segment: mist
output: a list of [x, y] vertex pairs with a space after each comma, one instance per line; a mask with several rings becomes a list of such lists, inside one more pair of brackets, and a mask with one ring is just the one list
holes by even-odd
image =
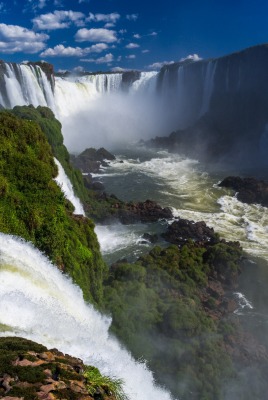
[[173, 127], [166, 116], [162, 99], [158, 98], [154, 93], [144, 93], [140, 92], [132, 93], [117, 92], [111, 93], [94, 93], [89, 96], [87, 92], [83, 91], [75, 104], [63, 97], [62, 98], [56, 90], [56, 94], [58, 109], [57, 114], [62, 124], [62, 128], [65, 144], [70, 152], [77, 153], [89, 147], [104, 147], [112, 150], [116, 148], [124, 147], [128, 144], [142, 140], [147, 140], [156, 136], [168, 135]]

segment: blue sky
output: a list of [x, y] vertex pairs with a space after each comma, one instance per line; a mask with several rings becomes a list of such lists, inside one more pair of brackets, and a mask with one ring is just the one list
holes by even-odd
[[89, 71], [129, 69], [149, 70], [158, 68], [164, 63], [173, 62], [194, 54], [202, 58], [218, 57], [253, 45], [268, 42], [268, 0], [186, 0], [160, 0], [153, 2], [142, 0], [23, 0], [0, 0], [0, 58], [6, 61], [17, 62], [43, 60], [53, 64], [56, 70], [84, 70]]

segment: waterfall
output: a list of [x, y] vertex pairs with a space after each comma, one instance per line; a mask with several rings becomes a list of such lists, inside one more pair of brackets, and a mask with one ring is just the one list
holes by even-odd
[[144, 91], [144, 92], [155, 93], [156, 89], [156, 82], [157, 82], [156, 78], [158, 73], [156, 71], [153, 71], [149, 72], [141, 72], [140, 78], [138, 80], [134, 81], [131, 87], [131, 92]]
[[56, 183], [60, 186], [62, 191], [67, 199], [72, 203], [75, 209], [74, 214], [82, 215], [85, 216], [85, 213], [83, 207], [79, 198], [74, 194], [73, 187], [62, 166], [59, 161], [55, 158], [54, 159], [54, 160], [58, 168], [58, 175], [55, 179]]
[[203, 96], [201, 106], [200, 116], [204, 115], [205, 113], [209, 111], [210, 104], [210, 100], [213, 92], [214, 86], [214, 78], [217, 66], [217, 61], [208, 61], [210, 62], [206, 65], [205, 66], [205, 75], [203, 89]]
[[154, 399], [171, 400], [170, 394], [155, 385], [152, 374], [146, 367], [144, 363], [136, 362], [128, 352], [109, 333], [110, 319], [97, 312], [91, 305], [84, 302], [81, 290], [75, 285], [54, 266], [50, 263], [48, 259], [31, 244], [26, 242], [19, 238], [0, 233], [0, 336], [21, 336], [40, 343], [50, 348], [56, 347], [61, 351], [80, 358], [87, 364], [96, 366], [103, 374], [122, 379], [124, 383], [124, 389], [130, 400], [149, 400]]
[[42, 106], [47, 106], [54, 110], [54, 95], [50, 84], [44, 72], [39, 66], [35, 66], [22, 64], [15, 64], [8, 63], [4, 64], [5, 70], [3, 76], [1, 87], [1, 95], [0, 99], [1, 105], [5, 108], [12, 108], [17, 105], [27, 105], [31, 104], [35, 106], [41, 105]]

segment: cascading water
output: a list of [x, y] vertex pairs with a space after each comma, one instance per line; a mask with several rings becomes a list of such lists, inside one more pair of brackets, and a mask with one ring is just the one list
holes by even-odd
[[66, 197], [73, 205], [75, 207], [74, 214], [82, 215], [86, 216], [82, 205], [81, 202], [78, 197], [74, 194], [73, 187], [62, 166], [59, 161], [55, 158], [54, 159], [54, 160], [58, 168], [58, 175], [55, 179], [55, 180], [60, 187]]
[[205, 72], [204, 86], [203, 93], [202, 105], [201, 107], [200, 116], [204, 115], [205, 113], [209, 111], [210, 101], [213, 92], [214, 82], [214, 78], [217, 66], [217, 61], [209, 61], [208, 65], [206, 65]]
[[54, 96], [53, 93], [52, 88], [43, 70], [38, 66], [33, 67], [32, 65], [18, 64], [13, 64], [5, 63], [5, 71], [3, 76], [1, 104], [4, 108], [12, 108], [17, 105], [27, 105], [31, 104], [37, 107], [38, 105], [50, 107], [54, 112], [55, 110]]
[[30, 244], [20, 239], [0, 233], [0, 336], [21, 336], [39, 342], [50, 348], [55, 347], [64, 352], [80, 358], [86, 363], [98, 367], [103, 374], [122, 379], [124, 383], [124, 389], [130, 400], [149, 400], [154, 399], [171, 400], [170, 394], [155, 385], [152, 374], [143, 363], [135, 362], [131, 356], [108, 332], [110, 319], [100, 314], [90, 305], [84, 302], [81, 290], [48, 261], [49, 260]]

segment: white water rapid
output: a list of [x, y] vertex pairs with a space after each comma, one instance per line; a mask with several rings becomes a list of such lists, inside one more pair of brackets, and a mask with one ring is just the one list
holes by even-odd
[[54, 159], [54, 160], [58, 168], [58, 175], [55, 179], [55, 180], [61, 189], [65, 196], [73, 205], [75, 207], [74, 214], [82, 215], [85, 216], [85, 212], [82, 205], [80, 200], [74, 193], [73, 187], [62, 166], [59, 161], [55, 158]]
[[103, 374], [124, 380], [124, 389], [130, 400], [150, 400], [154, 399], [171, 400], [170, 394], [155, 385], [152, 374], [146, 367], [144, 363], [135, 362], [129, 353], [108, 332], [111, 320], [97, 312], [91, 305], [84, 302], [81, 290], [48, 261], [49, 260], [30, 244], [18, 238], [0, 233], [0, 336], [21, 336], [43, 344], [49, 348], [57, 347], [60, 351], [80, 358], [86, 363], [98, 367]]

